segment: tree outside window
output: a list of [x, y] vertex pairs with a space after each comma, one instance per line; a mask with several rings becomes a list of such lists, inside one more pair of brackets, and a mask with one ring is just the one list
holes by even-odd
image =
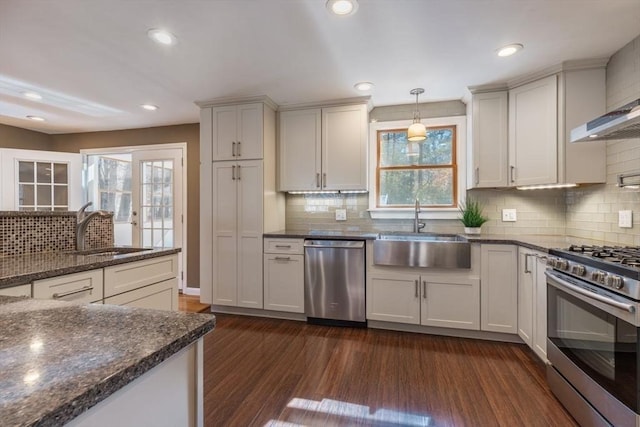
[[456, 136], [456, 126], [427, 127], [427, 138], [420, 142], [408, 142], [406, 129], [377, 131], [378, 160], [376, 170], [376, 207], [413, 207], [417, 198], [421, 206], [433, 208], [451, 208], [457, 206], [457, 193]]

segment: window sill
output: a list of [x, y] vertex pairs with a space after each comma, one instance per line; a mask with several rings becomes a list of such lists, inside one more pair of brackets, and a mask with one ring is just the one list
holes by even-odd
[[[414, 219], [415, 215], [415, 212], [413, 208], [375, 208], [371, 209], [367, 209], [372, 219]], [[419, 218], [424, 219], [440, 219], [444, 220], [459, 219], [459, 212], [458, 208], [440, 208], [436, 209], [422, 208], [419, 214]]]

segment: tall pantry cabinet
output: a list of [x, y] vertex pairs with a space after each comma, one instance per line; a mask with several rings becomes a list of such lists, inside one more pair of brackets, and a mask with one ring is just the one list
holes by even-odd
[[275, 105], [267, 96], [232, 100], [217, 100], [196, 103], [201, 107], [200, 134], [200, 264], [201, 302], [219, 306], [225, 306], [263, 309], [263, 233], [276, 231], [284, 228], [284, 194], [276, 192], [276, 126]]

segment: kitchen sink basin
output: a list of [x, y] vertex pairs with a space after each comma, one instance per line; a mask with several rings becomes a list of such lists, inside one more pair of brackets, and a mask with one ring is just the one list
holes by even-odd
[[124, 247], [123, 247], [104, 247], [106, 248], [101, 248], [81, 250], [70, 251], [66, 253], [75, 255], [92, 256], [103, 256], [110, 255], [108, 256], [121, 255], [135, 253], [143, 251], [151, 250], [151, 248]]
[[376, 265], [448, 269], [471, 268], [471, 247], [467, 239], [462, 236], [451, 234], [409, 233], [383, 233], [373, 242], [373, 260]]

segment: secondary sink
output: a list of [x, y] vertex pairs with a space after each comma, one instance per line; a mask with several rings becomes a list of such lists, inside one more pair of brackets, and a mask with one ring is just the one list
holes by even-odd
[[124, 247], [104, 247], [106, 248], [101, 248], [81, 250], [72, 251], [66, 252], [74, 255], [93, 256], [103, 256], [110, 255], [110, 256], [127, 254], [150, 250], [150, 248]]
[[470, 243], [462, 236], [450, 234], [409, 234], [390, 233], [381, 235], [373, 244], [374, 251], [373, 256], [374, 264], [378, 265], [449, 269], [470, 268], [471, 264], [471, 256]]

